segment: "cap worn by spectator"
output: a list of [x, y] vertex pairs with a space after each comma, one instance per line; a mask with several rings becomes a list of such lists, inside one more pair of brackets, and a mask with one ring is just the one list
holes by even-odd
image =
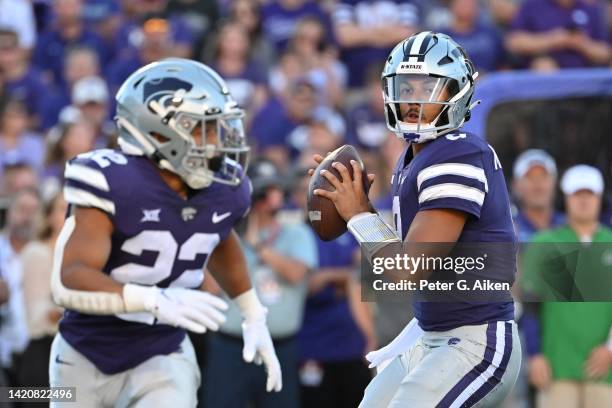
[[76, 82], [72, 94], [72, 100], [74, 105], [82, 105], [91, 102], [103, 104], [108, 102], [109, 93], [105, 81], [99, 77], [92, 76], [90, 77], [83, 78]]
[[601, 173], [597, 168], [583, 164], [570, 167], [564, 174], [561, 181], [561, 189], [565, 195], [570, 195], [582, 190], [588, 190], [598, 195], [602, 193], [604, 189], [604, 182]]
[[542, 166], [550, 175], [557, 176], [557, 171], [555, 161], [550, 154], [541, 149], [529, 149], [517, 157], [513, 169], [513, 174], [515, 179], [522, 178], [533, 166]]
[[252, 195], [256, 198], [263, 196], [268, 188], [273, 187], [277, 187], [284, 191], [285, 185], [285, 181], [274, 164], [270, 161], [265, 159], [260, 159], [250, 165], [247, 172], [252, 184]]

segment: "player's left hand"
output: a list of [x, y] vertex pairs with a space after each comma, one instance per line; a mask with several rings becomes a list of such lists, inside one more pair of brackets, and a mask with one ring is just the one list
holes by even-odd
[[605, 345], [601, 345], [592, 350], [584, 368], [586, 376], [591, 379], [599, 379], [603, 378], [607, 375], [611, 365], [612, 365], [612, 351]]
[[[371, 207], [367, 196], [363, 188], [362, 171], [361, 167], [356, 161], [352, 160], [351, 162], [354, 178], [352, 178], [347, 168], [341, 162], [335, 162], [331, 165], [340, 173], [341, 181], [331, 172], [322, 170], [321, 175], [325, 177], [334, 187], [335, 191], [328, 191], [321, 189], [314, 190], [314, 194], [330, 199], [334, 203], [339, 214], [346, 222], [359, 213], [369, 212]], [[368, 177], [371, 183], [374, 176], [370, 173]]]
[[246, 318], [242, 325], [244, 345], [243, 352], [243, 358], [248, 363], [253, 362], [259, 366], [263, 362], [267, 372], [267, 378], [266, 389], [268, 393], [272, 391], [279, 392], [282, 388], [282, 376], [280, 364], [276, 354], [266, 322], [265, 313], [262, 316]]

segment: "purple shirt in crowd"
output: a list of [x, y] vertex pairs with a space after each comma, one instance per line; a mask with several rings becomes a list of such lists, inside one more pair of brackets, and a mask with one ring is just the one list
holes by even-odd
[[503, 39], [500, 33], [494, 27], [483, 22], [478, 22], [469, 33], [462, 33], [454, 32], [451, 28], [445, 29], [441, 29], [440, 32], [446, 33], [465, 49], [470, 58], [480, 73], [498, 70], [504, 63], [506, 58]]
[[[360, 27], [365, 28], [379, 25], [383, 22], [408, 26], [416, 26], [418, 22], [418, 10], [416, 6], [407, 1], [371, 0], [340, 0], [332, 14], [332, 21], [335, 26], [348, 23], [355, 24]], [[353, 88], [363, 86], [365, 81], [365, 75], [369, 66], [373, 64], [379, 64], [386, 59], [395, 44], [388, 47], [375, 47], [365, 46], [346, 48], [342, 49], [341, 59], [346, 65], [349, 73], [349, 86]]]
[[282, 6], [279, 1], [272, 1], [261, 8], [261, 17], [263, 33], [266, 39], [273, 45], [277, 52], [282, 52], [293, 35], [296, 28], [296, 24], [304, 17], [313, 17], [322, 22], [326, 29], [328, 42], [333, 42], [333, 36], [329, 17], [317, 3], [311, 0], [306, 0], [297, 9], [287, 9]]
[[[303, 360], [312, 359], [325, 362], [354, 360], [362, 358], [365, 347], [365, 338], [355, 322], [346, 295], [337, 295], [337, 288], [331, 284], [327, 284], [324, 288], [308, 297], [306, 302], [303, 325], [298, 337]], [[348, 232], [333, 241], [324, 242], [317, 238], [319, 258], [319, 268], [342, 267], [350, 267], [354, 264], [353, 256], [358, 247], [356, 242]]]
[[104, 66], [108, 59], [108, 53], [103, 41], [94, 31], [84, 28], [79, 38], [73, 41], [68, 41], [62, 37], [57, 29], [52, 29], [42, 33], [39, 37], [34, 51], [32, 60], [33, 64], [43, 71], [51, 71], [55, 84], [63, 84], [64, 80], [63, 73], [65, 58], [67, 52], [71, 47], [78, 46], [89, 47], [97, 53], [101, 66]]
[[[554, 0], [526, 0], [522, 5], [511, 26], [512, 31], [523, 31], [536, 34], [548, 32], [560, 28], [564, 28], [568, 30], [584, 32], [590, 38], [600, 41], [606, 41], [608, 37], [603, 10], [599, 5], [589, 4], [582, 0], [576, 0], [573, 6], [569, 8], [563, 8]], [[587, 67], [591, 65], [586, 57], [573, 50], [560, 50], [549, 53], [561, 68], [574, 68]]]

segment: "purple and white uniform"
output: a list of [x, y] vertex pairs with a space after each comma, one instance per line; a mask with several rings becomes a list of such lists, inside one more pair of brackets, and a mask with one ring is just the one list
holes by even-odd
[[[516, 380], [521, 360], [521, 348], [514, 318], [513, 301], [477, 302], [429, 302], [415, 301], [413, 309], [420, 326], [425, 332], [405, 353], [399, 355], [375, 377], [366, 390], [361, 407], [498, 407]], [[393, 209], [394, 221], [398, 235], [404, 239], [418, 211], [433, 209], [450, 209], [466, 212], [468, 216], [458, 242], [473, 243], [507, 243], [509, 248], [515, 247], [516, 239], [511, 217], [508, 194], [501, 166], [495, 152], [484, 139], [471, 134], [457, 131], [427, 143], [414, 158], [410, 145], [400, 157], [392, 178]], [[501, 268], [488, 268], [499, 276], [490, 276], [492, 280], [511, 284], [514, 280], [515, 264]]]
[[[215, 183], [204, 189], [196, 191], [187, 199], [183, 199], [162, 180], [154, 163], [148, 157], [128, 155], [113, 150], [103, 149], [79, 155], [66, 165], [64, 195], [70, 205], [96, 208], [106, 213], [114, 225], [111, 253], [103, 271], [119, 282], [168, 287], [199, 288], [204, 278], [203, 271], [208, 258], [219, 242], [227, 237], [238, 220], [247, 212], [250, 205], [250, 184], [246, 178], [236, 187]], [[155, 356], [166, 355], [177, 351], [185, 337], [185, 330], [156, 323], [151, 313], [134, 313], [118, 315], [89, 315], [68, 309], [60, 324], [60, 334], [66, 342], [84, 356], [104, 374], [115, 374], [135, 367]]]

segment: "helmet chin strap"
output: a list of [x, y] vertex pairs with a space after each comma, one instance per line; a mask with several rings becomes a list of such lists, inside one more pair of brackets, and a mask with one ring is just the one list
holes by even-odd
[[[450, 129], [441, 131], [436, 131], [436, 122], [439, 120], [445, 109], [449, 109], [446, 104], [432, 121], [425, 123], [409, 123], [402, 121], [398, 121], [398, 126], [401, 131], [397, 134], [403, 139], [409, 139], [415, 143], [423, 143], [434, 139], [455, 129]], [[424, 108], [422, 104], [419, 113], [419, 121], [422, 117]], [[416, 137], [411, 137], [411, 135], [416, 135]]]

